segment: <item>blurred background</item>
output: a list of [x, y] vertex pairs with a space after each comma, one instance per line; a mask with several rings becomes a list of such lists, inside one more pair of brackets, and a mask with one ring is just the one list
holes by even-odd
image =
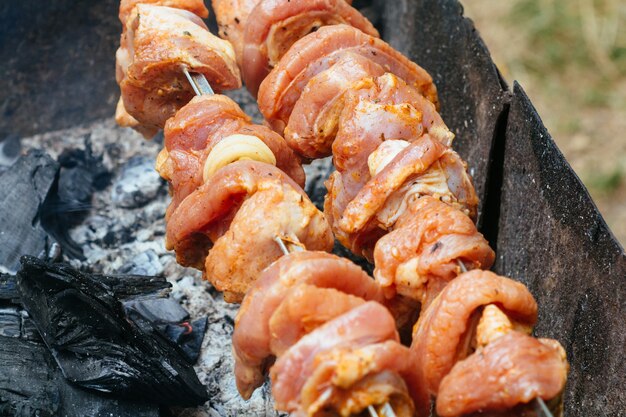
[[480, 32], [503, 76], [511, 86], [513, 80], [518, 80], [531, 98], [548, 129], [569, 162], [587, 187], [607, 222], [623, 246], [626, 246], [626, 0], [462, 0], [467, 16], [471, 18]]

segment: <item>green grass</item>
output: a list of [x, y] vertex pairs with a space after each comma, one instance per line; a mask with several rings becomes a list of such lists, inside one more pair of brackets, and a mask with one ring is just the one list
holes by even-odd
[[562, 89], [553, 92], [572, 98], [572, 102], [583, 102], [592, 106], [610, 106], [614, 100], [608, 87], [626, 75], [626, 2], [619, 0], [519, 0], [512, 9], [508, 19], [512, 27], [526, 34], [528, 47], [522, 56], [518, 57], [511, 65], [525, 71], [542, 80], [544, 88], [553, 89], [553, 77], [581, 77], [576, 89]]
[[599, 192], [606, 194], [610, 194], [616, 190], [620, 187], [624, 180], [624, 173], [623, 168], [619, 167], [610, 172], [604, 173], [599, 173], [589, 174], [585, 182], [593, 189]]

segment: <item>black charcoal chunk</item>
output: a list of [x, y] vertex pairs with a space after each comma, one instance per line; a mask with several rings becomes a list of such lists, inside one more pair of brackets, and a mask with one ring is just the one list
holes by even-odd
[[121, 173], [114, 183], [112, 191], [112, 200], [118, 207], [129, 208], [141, 207], [155, 198], [157, 194], [163, 185], [163, 181], [154, 168], [154, 159], [149, 157], [137, 156], [130, 159], [122, 168]]
[[72, 386], [64, 378], [56, 363], [44, 344], [16, 337], [5, 337], [0, 334], [0, 417], [57, 417], [61, 416], [128, 417], [159, 417], [159, 410], [157, 406], [135, 401], [118, 400]]
[[57, 176], [59, 165], [43, 151], [35, 149], [30, 151], [16, 161], [14, 165], [0, 176], [0, 222], [0, 265], [10, 272], [15, 272], [19, 266], [19, 260], [22, 255], [32, 255], [36, 256], [47, 250], [47, 246], [50, 242], [46, 233], [40, 223], [40, 210]]
[[60, 165], [58, 180], [41, 209], [41, 223], [44, 228], [59, 244], [62, 248], [64, 253], [71, 258], [85, 260], [81, 247], [69, 236], [69, 231], [84, 220], [92, 206], [91, 202], [94, 191], [102, 190], [110, 182], [111, 174], [104, 166], [102, 156], [93, 154], [90, 139], [86, 136], [84, 149], [65, 149], [58, 158]]
[[147, 320], [154, 324], [175, 324], [183, 322], [189, 319], [189, 314], [178, 302], [173, 299], [167, 298], [161, 299], [134, 300], [124, 304], [126, 310], [133, 310], [142, 316]]
[[165, 297], [169, 292], [171, 285], [162, 277], [131, 275], [112, 275], [92, 274], [90, 279], [96, 282], [107, 290], [113, 293], [115, 298], [121, 301], [127, 301], [129, 300], [160, 297]]
[[163, 330], [167, 336], [181, 347], [190, 363], [195, 364], [199, 357], [203, 341], [207, 328], [208, 317], [204, 317], [194, 321], [177, 324], [169, 324], [165, 326]]
[[36, 258], [24, 256], [18, 276], [18, 283], [23, 303], [66, 378], [73, 383], [84, 388], [110, 394], [119, 398], [131, 398], [167, 405], [178, 405], [189, 406], [202, 404], [208, 399], [206, 389], [199, 381], [193, 369], [178, 346], [173, 343], [148, 321], [139, 316], [129, 320], [121, 303], [107, 285], [103, 285], [95, 278], [63, 264], [48, 264]]
[[10, 274], [0, 274], [0, 301], [15, 302], [19, 299], [19, 291], [17, 287], [17, 281], [15, 276]]
[[20, 312], [17, 308], [13, 307], [0, 307], [0, 336], [7, 337], [20, 337], [21, 333], [21, 324], [22, 320]]
[[538, 302], [540, 315], [536, 329], [536, 335], [558, 339], [566, 349], [570, 366], [565, 399], [565, 415], [573, 417], [594, 416], [622, 416], [626, 407], [626, 364], [624, 360], [626, 341], [626, 254], [610, 231], [585, 188], [559, 150], [521, 87], [516, 84], [508, 120], [498, 241], [497, 272], [518, 279], [528, 286]]
[[134, 300], [123, 303], [130, 318], [134, 320], [139, 316], [145, 320], [147, 320], [181, 348], [190, 364], [195, 364], [200, 354], [201, 346], [207, 326], [207, 317], [201, 318], [191, 322], [189, 321], [190, 315], [177, 301], [172, 298], [150, 298], [152, 299]]

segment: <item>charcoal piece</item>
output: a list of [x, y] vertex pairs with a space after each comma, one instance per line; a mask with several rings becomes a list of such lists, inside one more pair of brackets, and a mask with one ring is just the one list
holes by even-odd
[[5, 301], [11, 302], [11, 301], [19, 299], [19, 291], [17, 287], [17, 283], [15, 275], [5, 274], [0, 274], [0, 302]]
[[22, 320], [20, 312], [17, 308], [11, 307], [0, 307], [0, 336], [9, 337], [20, 337], [21, 333], [21, 326]]
[[72, 386], [64, 379], [53, 358], [44, 344], [15, 337], [4, 337], [0, 334], [0, 415], [8, 417], [33, 417], [88, 416], [103, 417], [107, 416], [124, 417], [159, 417], [159, 410], [157, 406], [135, 401], [116, 400]]
[[182, 348], [190, 364], [195, 364], [196, 363], [200, 354], [202, 344], [207, 327], [208, 317], [204, 317], [191, 322], [186, 322], [179, 324], [168, 324], [163, 328], [163, 332], [173, 341]]
[[522, 88], [515, 83], [506, 136], [503, 187], [500, 214], [496, 271], [524, 282], [538, 300], [540, 316], [536, 330], [537, 335], [559, 339], [566, 349], [571, 367], [565, 400], [565, 416], [622, 416], [626, 407], [626, 364], [624, 360], [626, 340], [626, 255], [601, 216], [583, 185], [558, 149]]
[[189, 314], [178, 302], [172, 299], [167, 298], [163, 299], [157, 299], [137, 300], [125, 303], [124, 306], [127, 310], [133, 310], [149, 321], [154, 324], [176, 324], [188, 320]]
[[98, 156], [93, 153], [90, 140], [87, 135], [84, 149], [65, 149], [58, 158], [60, 165], [58, 180], [41, 209], [41, 223], [44, 228], [61, 246], [65, 254], [71, 258], [85, 260], [81, 247], [69, 236], [69, 230], [82, 222], [90, 209], [93, 192], [97, 190], [102, 190], [110, 181], [111, 175], [103, 165], [102, 156]]
[[135, 208], [144, 205], [156, 197], [158, 191], [162, 188], [163, 182], [159, 175], [154, 168], [154, 159], [150, 157], [137, 156], [130, 159], [123, 167], [121, 173], [113, 185], [112, 192], [112, 200], [117, 206], [125, 208]]
[[42, 251], [46, 251], [49, 240], [47, 234], [41, 226], [39, 215], [40, 209], [56, 178], [59, 166], [51, 157], [41, 150], [31, 150], [25, 155], [19, 158], [12, 167], [0, 176], [0, 193], [3, 197], [0, 202], [0, 265], [11, 272], [15, 272], [19, 266], [19, 260], [22, 255], [39, 255]]
[[189, 313], [175, 300], [171, 298], [151, 298], [151, 299], [127, 301], [123, 304], [129, 317], [133, 320], [138, 320], [137, 315], [146, 320], [159, 329], [160, 331], [181, 348], [190, 364], [195, 364], [199, 356], [202, 343], [206, 331], [207, 321], [206, 316], [189, 323]]
[[108, 291], [112, 292], [115, 298], [121, 301], [127, 301], [129, 300], [160, 297], [166, 296], [170, 289], [171, 285], [162, 277], [145, 276], [135, 275], [114, 275], [92, 274], [90, 279], [97, 283]]
[[18, 284], [24, 306], [31, 316], [66, 378], [78, 386], [111, 394], [116, 397], [139, 399], [166, 405], [200, 405], [208, 399], [205, 387], [200, 383], [193, 369], [187, 362], [179, 348], [146, 320], [139, 318], [132, 321], [126, 316], [122, 305], [108, 288], [89, 275], [62, 264], [48, 264], [36, 258], [24, 256], [18, 276]]
[[[485, 206], [489, 191], [490, 164], [499, 142], [503, 141], [503, 127], [510, 94], [487, 49], [471, 21], [463, 17], [463, 8], [457, 0], [407, 0], [391, 1], [377, 0], [377, 4], [383, 15], [383, 38], [430, 73], [438, 89], [443, 120], [456, 135], [454, 147], [468, 164], [469, 171], [473, 177], [477, 194], [480, 200], [478, 225], [481, 230], [492, 220], [492, 215]], [[493, 193], [500, 189], [495, 183]]]

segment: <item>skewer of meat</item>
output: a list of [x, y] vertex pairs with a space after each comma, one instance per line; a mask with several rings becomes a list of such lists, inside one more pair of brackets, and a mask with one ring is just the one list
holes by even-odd
[[[420, 378], [419, 386], [426, 390], [428, 394], [437, 395], [437, 415], [452, 417], [469, 415], [480, 410], [493, 410], [489, 416], [532, 415], [533, 403], [539, 405], [539, 414], [562, 415], [562, 394], [565, 384], [568, 367], [563, 348], [555, 339], [534, 339], [528, 335], [537, 319], [537, 306], [532, 296], [522, 284], [486, 271], [473, 270], [462, 274], [447, 286], [429, 306], [416, 325], [411, 350]], [[502, 415], [497, 412], [511, 409]], [[548, 407], [543, 400], [551, 400]]]
[[[382, 186], [384, 187], [378, 187], [384, 191], [386, 187]], [[359, 210], [355, 210], [355, 211], [358, 215], [359, 211]], [[393, 179], [393, 176], [390, 176], [391, 179]], [[384, 159], [384, 158], [383, 157], [383, 159]], [[218, 163], [218, 165], [219, 165], [219, 164]], [[206, 166], [206, 165], [205, 164], [205, 166]], [[206, 171], [206, 170], [205, 169], [205, 171]], [[375, 210], [374, 209], [374, 211], [375, 211]]]
[[[295, 91], [291, 96], [287, 94], [288, 101], [287, 112], [277, 114], [282, 114], [283, 120], [279, 119], [273, 122], [271, 116], [269, 119], [271, 124], [280, 131], [285, 131], [285, 135], [292, 138], [290, 144], [298, 151], [309, 157], [317, 157], [324, 156], [330, 147], [327, 139], [336, 140], [338, 114], [342, 113], [346, 107], [345, 100], [347, 84], [352, 84], [353, 88], [357, 80], [362, 79], [367, 75], [367, 71], [371, 71], [376, 75], [380, 75], [375, 71], [380, 71], [378, 68], [371, 66], [369, 61], [361, 59], [361, 63], [351, 50], [350, 55], [346, 55], [339, 59], [331, 60], [327, 58], [324, 54], [319, 54], [321, 64], [310, 65], [317, 70], [322, 69], [322, 75], [318, 72], [308, 73], [302, 70], [296, 70], [292, 67], [284, 72], [273, 70], [274, 78], [269, 81], [274, 84], [282, 82], [284, 87], [278, 88], [279, 94], [282, 94], [288, 84], [290, 89], [294, 87]], [[339, 213], [341, 217], [335, 230], [340, 229], [344, 232], [349, 233], [353, 233], [363, 228], [366, 224], [372, 220], [372, 215], [377, 215], [379, 222], [388, 227], [393, 221], [397, 221], [400, 216], [393, 216], [399, 211], [397, 206], [401, 203], [407, 204], [406, 199], [399, 202], [397, 198], [395, 200], [389, 197], [400, 188], [403, 181], [412, 174], [417, 172], [405, 169], [417, 166], [421, 169], [421, 174], [430, 164], [423, 164], [423, 158], [428, 155], [427, 150], [434, 150], [436, 155], [436, 144], [433, 140], [430, 143], [422, 144], [423, 149], [420, 156], [420, 164], [416, 164], [416, 160], [411, 161], [410, 152], [405, 148], [410, 148], [413, 144], [407, 144], [402, 142], [396, 141], [397, 145], [390, 140], [379, 145], [380, 149], [376, 148], [376, 152], [367, 149], [363, 150], [364, 146], [356, 146], [352, 144], [343, 147], [353, 153], [353, 149], [357, 149], [368, 158], [369, 166], [370, 173], [372, 177], [378, 174], [381, 170], [377, 169], [376, 165], [383, 165], [383, 169], [390, 161], [394, 161], [398, 166], [394, 171], [393, 167], [386, 170], [387, 172], [375, 181], [368, 183], [364, 187], [362, 178], [367, 176], [362, 167], [359, 174], [356, 178], [361, 179], [360, 185], [357, 179], [357, 186], [361, 186], [356, 196], [353, 193], [352, 197], [360, 197], [350, 200], [349, 204], [343, 203], [343, 208], [345, 211]], [[426, 233], [428, 229], [424, 230], [424, 223], [428, 224], [427, 218], [413, 216], [412, 219], [420, 218], [421, 221], [412, 221], [413, 228], [406, 227], [404, 235], [396, 233], [403, 229], [394, 231], [397, 236], [392, 235], [383, 244], [378, 252], [380, 259], [376, 259], [378, 278], [392, 282], [399, 277], [405, 281], [396, 282], [404, 292], [409, 291], [413, 297], [421, 298], [422, 304], [422, 308], [425, 309], [442, 287], [442, 278], [452, 275], [458, 275], [459, 269], [466, 270], [464, 263], [461, 259], [469, 253], [474, 252], [474, 258], [470, 257], [464, 260], [470, 263], [473, 268], [488, 267], [493, 263], [494, 255], [486, 243], [475, 239], [475, 246], [470, 249], [471, 246], [467, 248], [465, 253], [458, 251], [458, 244], [453, 243], [461, 238], [463, 228], [459, 229], [460, 235], [451, 235], [449, 241], [438, 241], [429, 247], [431, 252], [439, 250], [443, 245], [443, 264], [441, 261], [430, 264], [422, 265], [422, 269], [432, 267], [431, 271], [437, 271], [436, 275], [440, 279], [432, 285], [426, 286], [427, 282], [422, 279], [420, 275], [428, 275], [428, 269], [420, 274], [414, 270], [419, 268], [415, 263], [416, 260], [423, 261], [422, 257], [411, 259], [402, 263], [395, 260], [398, 256], [398, 248], [393, 245], [393, 238], [396, 238], [396, 244], [399, 236], [403, 241], [412, 236], [410, 232], [414, 232], [417, 226], [419, 231], [421, 225], [422, 233]], [[284, 120], [285, 116], [290, 124], [292, 120], [291, 116], [293, 109], [297, 107], [301, 99], [303, 104], [295, 113], [298, 116], [306, 111], [303, 109], [313, 109], [311, 112], [314, 116], [301, 117], [301, 122], [294, 121], [294, 126], [304, 126], [305, 132], [308, 127], [308, 135], [304, 135], [292, 134], [289, 124]], [[264, 115], [268, 116], [268, 111], [271, 115], [274, 110], [269, 111], [268, 109], [276, 109], [277, 97], [276, 90], [270, 90], [270, 99], [263, 99], [263, 90], [260, 95], [261, 109], [265, 109]], [[309, 53], [306, 45], [301, 43], [293, 47], [293, 51], [294, 57], [293, 62], [304, 62], [309, 63], [311, 59], [307, 60], [306, 56]], [[363, 245], [362, 240], [346, 238], [342, 239], [342, 243], [348, 242], [353, 251], [367, 256], [368, 252], [362, 249]], [[385, 139], [384, 133], [377, 134], [375, 126], [372, 133], [373, 124], [365, 122], [360, 124], [367, 126], [368, 131], [362, 132], [358, 135], [352, 135], [352, 137], [363, 138], [363, 133], [370, 134], [375, 137], [380, 135], [383, 140]], [[471, 213], [471, 205], [464, 208], [463, 204], [459, 204], [454, 200], [446, 202], [465, 210], [465, 214], [475, 215], [475, 213]], [[473, 189], [470, 181], [465, 181], [468, 185], [464, 188], [471, 191], [464, 193], [465, 201], [471, 200]], [[324, 94], [320, 94], [322, 98], [316, 101], [314, 98], [319, 89], [329, 84], [328, 92]], [[336, 72], [336, 76], [327, 76], [324, 70], [335, 65], [339, 68]], [[310, 40], [314, 50], [317, 45], [324, 45], [323, 49], [327, 45], [331, 45], [331, 42], [320, 42], [320, 39]], [[361, 236], [365, 236], [366, 240], [372, 236], [374, 241], [379, 237], [376, 232], [372, 233], [366, 230]], [[436, 206], [436, 201], [429, 202], [426, 197], [421, 203], [425, 202], [421, 208], [426, 211], [429, 205]], [[410, 196], [412, 202], [415, 203], [417, 199], [405, 188], [399, 195]], [[332, 30], [329, 28], [322, 28], [318, 34], [307, 36], [311, 39], [316, 36], [320, 38], [324, 39], [321, 33]], [[463, 178], [464, 168], [463, 164], [456, 164], [462, 168], [456, 170], [458, 178]], [[340, 170], [341, 159], [334, 151], [336, 165]], [[371, 117], [371, 105], [368, 111], [363, 111], [366, 120]], [[416, 194], [419, 196], [420, 188], [418, 184], [412, 184]], [[446, 144], [446, 139], [451, 139], [451, 136], [445, 136], [441, 142], [445, 145], [449, 145], [449, 140]], [[387, 264], [386, 272], [378, 268], [381, 263]], [[436, 207], [437, 216], [446, 209], [440, 207]], [[333, 178], [329, 187], [330, 194], [332, 199]], [[432, 180], [428, 177], [425, 182], [432, 187]], [[410, 242], [406, 250], [416, 248], [415, 242], [412, 247]], [[350, 120], [354, 120], [355, 116], [354, 112], [348, 115]], [[456, 181], [457, 190], [464, 181]], [[390, 124], [383, 122], [378, 125], [386, 127]], [[410, 227], [411, 218], [404, 222]], [[354, 178], [354, 165], [352, 171], [348, 173]], [[384, 212], [383, 219], [378, 216], [380, 212]], [[462, 216], [455, 216], [461, 219], [460, 227], [463, 223]], [[449, 158], [449, 164], [454, 162], [454, 158]], [[390, 250], [385, 251], [385, 245], [390, 246]], [[335, 199], [341, 200], [340, 195], [335, 195]], [[385, 112], [389, 115], [389, 110], [385, 107]], [[428, 121], [435, 119], [427, 116]], [[381, 155], [369, 155], [378, 152]], [[354, 159], [356, 155], [353, 154], [349, 156]], [[391, 207], [384, 207], [390, 205], [388, 200], [391, 200]], [[331, 63], [324, 65], [324, 60]], [[453, 217], [454, 217], [454, 210], [450, 210]], [[398, 226], [402, 226], [402, 222], [398, 222]], [[385, 258], [388, 254], [388, 259], [385, 263]], [[333, 150], [335, 150], [335, 143], [333, 143]], [[443, 124], [444, 128], [443, 133], [447, 130]], [[538, 401], [543, 402], [539, 396]], [[269, 106], [263, 106], [266, 102]], [[333, 218], [332, 212], [329, 218]], [[297, 78], [302, 77], [303, 81]], [[343, 200], [348, 201], [344, 196]], [[307, 85], [303, 89], [303, 84]], [[359, 128], [359, 123], [355, 123]], [[438, 130], [438, 134], [443, 130]], [[408, 164], [403, 162], [403, 158]], [[470, 228], [474, 225], [470, 223]], [[431, 231], [433, 226], [429, 226]], [[456, 254], [453, 249], [457, 249]], [[404, 114], [410, 113], [410, 110]], [[370, 159], [374, 160], [373, 164]], [[335, 173], [336, 176], [341, 174]], [[302, 76], [297, 74], [305, 74]], [[340, 109], [343, 105], [344, 109]], [[365, 166], [361, 163], [361, 167]], [[254, 90], [255, 86], [251, 88]]]
[[[273, 240], [275, 236], [286, 236], [298, 239], [313, 250], [331, 250], [333, 243], [332, 235], [324, 216], [313, 205], [303, 191], [304, 175], [299, 159], [280, 136], [267, 127], [252, 124], [250, 119], [237, 104], [225, 96], [213, 94], [212, 84], [217, 91], [240, 84], [231, 45], [211, 35], [200, 19], [188, 11], [156, 5], [138, 3], [128, 14], [123, 40], [131, 53], [131, 60], [120, 83], [124, 105], [142, 126], [165, 127], [165, 145], [157, 160], [157, 171], [170, 182], [173, 198], [167, 213], [166, 247], [176, 250], [178, 263], [200, 269], [219, 290], [224, 291], [225, 301], [239, 302], [250, 284], [265, 267], [281, 255]], [[225, 84], [224, 73], [230, 73], [235, 80]], [[194, 91], [203, 95], [189, 97]], [[168, 106], [157, 108], [164, 101]], [[268, 217], [267, 208], [274, 210]]]
[[[273, 242], [276, 237], [286, 236], [316, 250], [331, 250], [333, 242], [329, 227], [321, 213], [315, 208], [301, 188], [281, 167], [289, 172], [301, 183], [304, 179], [301, 167], [294, 163], [295, 157], [283, 143], [269, 129], [244, 123], [236, 128], [227, 127], [225, 132], [209, 133], [209, 139], [196, 144], [200, 152], [194, 152], [195, 145], [189, 146], [189, 139], [206, 137], [206, 131], [199, 135], [198, 129], [215, 128], [219, 123], [209, 124], [206, 119], [214, 117], [212, 111], [207, 111], [207, 106], [202, 104], [204, 100], [215, 101], [214, 97], [201, 96], [191, 101], [166, 126], [165, 151], [168, 157], [159, 167], [160, 174], [170, 179], [174, 189], [172, 202], [168, 212], [166, 247], [175, 250], [179, 263], [201, 269], [216, 288], [224, 292], [225, 301], [240, 302], [249, 286], [266, 266], [282, 255]], [[272, 164], [259, 153], [265, 153], [275, 158]], [[259, 145], [267, 145], [263, 152], [257, 152]], [[195, 117], [190, 124], [187, 113]]]
[[[380, 303], [384, 300], [381, 289], [364, 271], [349, 261], [327, 253], [303, 251], [301, 247], [293, 246], [296, 251], [290, 251], [282, 240], [278, 240], [286, 255], [265, 270], [247, 293], [236, 319], [233, 340], [237, 386], [244, 398], [249, 398], [253, 390], [264, 382], [266, 371], [275, 356], [279, 358], [272, 368], [273, 391], [278, 408], [298, 414], [315, 415], [318, 409], [335, 410], [342, 415], [356, 415], [365, 410], [376, 416], [378, 410], [385, 409], [388, 416], [413, 416], [414, 402], [404, 380], [411, 369], [401, 358], [408, 355], [408, 349], [399, 344], [394, 319]], [[359, 358], [365, 361], [357, 374], [345, 375], [339, 385], [324, 383], [319, 378], [333, 374], [346, 364]], [[359, 391], [360, 402], [345, 402]], [[327, 385], [323, 395], [314, 394], [320, 385]], [[384, 385], [397, 387], [391, 391], [377, 391]], [[332, 355], [332, 360], [323, 359], [320, 355]], [[325, 367], [323, 373], [317, 362]], [[354, 350], [359, 345], [363, 350]]]
[[327, 182], [328, 194], [325, 201], [325, 212], [339, 241], [355, 253], [376, 262], [375, 277], [386, 288], [389, 298], [398, 294], [416, 299], [424, 306], [446, 283], [461, 272], [456, 261], [461, 258], [469, 268], [490, 268], [496, 256], [473, 223], [478, 200], [464, 162], [449, 146], [454, 136], [448, 129], [437, 112], [436, 90], [428, 74], [383, 42], [346, 25], [324, 27], [296, 42], [262, 83], [259, 98], [259, 106], [271, 125], [279, 131], [283, 128], [289, 144], [306, 159], [326, 156], [331, 150], [336, 169]]
[[[412, 415], [413, 408], [412, 401], [408, 399], [407, 394], [402, 390], [403, 384], [401, 380], [395, 380], [397, 384], [400, 384], [399, 390], [401, 391], [393, 393], [393, 397], [390, 392], [385, 396], [373, 399], [379, 402], [379, 408], [385, 411], [386, 415], [391, 416], [402, 415]], [[318, 300], [324, 300], [325, 304], [322, 306], [331, 307], [332, 305], [334, 313], [322, 307], [321, 311], [322, 311], [327, 315], [320, 317], [316, 315], [317, 324], [322, 324], [329, 319], [333, 318], [348, 310], [350, 308], [358, 304], [360, 299], [354, 296], [350, 300], [346, 300], [347, 304], [343, 306], [340, 302], [339, 305], [335, 304], [338, 300], [339, 292], [335, 297], [327, 298], [331, 294], [323, 293], [318, 296]], [[282, 335], [275, 338], [273, 345], [278, 343], [285, 347], [281, 348], [273, 346], [274, 351], [285, 350], [292, 344], [298, 341], [299, 337], [297, 336], [292, 336], [293, 340], [291, 344], [284, 338], [293, 333], [292, 324], [285, 328], [288, 324], [283, 319], [282, 321], [269, 323], [274, 334]], [[302, 244], [298, 241], [296, 237], [289, 239], [276, 236], [275, 239], [284, 253], [289, 253], [287, 246], [295, 249], [300, 248]], [[389, 365], [387, 364], [381, 374], [375, 377], [381, 379], [378, 383], [388, 388], [390, 385], [390, 381], [393, 381], [394, 375], [389, 369]], [[371, 400], [356, 406], [352, 403], [347, 409], [345, 404], [343, 407], [351, 413], [355, 410], [360, 411], [361, 408], [367, 408], [371, 415], [378, 416], [377, 412], [373, 405], [370, 404]], [[381, 351], [381, 353], [391, 354], [406, 353], [406, 352], [402, 346], [396, 343], [386, 342], [388, 344], [380, 347], [384, 349], [391, 349], [390, 353], [385, 350]], [[379, 300], [383, 299], [381, 290], [375, 287], [375, 284], [361, 271], [363, 283], [367, 282], [374, 292], [373, 296]], [[290, 302], [295, 304], [299, 313], [306, 315], [306, 308], [303, 312], [303, 306], [296, 294], [290, 298]], [[310, 298], [312, 293], [316, 291], [317, 287], [309, 287], [308, 291], [301, 292], [302, 296]], [[373, 388], [366, 384], [376, 384], [375, 379], [366, 383], [361, 389], [365, 392], [370, 392]], [[281, 304], [281, 310], [279, 310], [279, 318], [284, 309], [290, 308], [285, 304]], [[380, 307], [373, 307], [374, 311], [378, 311], [378, 315], [385, 310]], [[368, 287], [366, 286], [360, 285], [355, 288], [361, 291]], [[168, 225], [173, 224], [176, 228], [176, 217], [168, 223]], [[202, 91], [202, 81], [195, 87]], [[301, 335], [307, 332], [305, 328], [301, 328]], [[320, 303], [315, 303], [315, 308], [320, 309]], [[284, 376], [277, 370], [276, 374], [284, 378]], [[372, 329], [371, 325], [372, 323], [368, 321], [367, 326]], [[219, 198], [208, 198], [206, 200], [208, 201]], [[300, 286], [299, 289], [303, 290], [307, 287]], [[395, 329], [395, 323], [390, 327]], [[312, 326], [311, 325], [310, 321], [306, 327]], [[388, 401], [382, 401], [387, 398], [391, 399]], [[189, 78], [198, 78], [198, 76], [194, 77], [189, 76]], [[405, 366], [402, 368], [406, 370], [402, 372], [407, 372]], [[245, 306], [242, 306], [242, 310], [245, 310]], [[219, 190], [221, 187], [214, 187]], [[328, 407], [329, 403], [323, 406]], [[296, 318], [296, 322], [301, 321]], [[397, 358], [402, 356], [394, 356]], [[395, 412], [399, 410], [399, 414]], [[394, 323], [392, 318], [391, 323]], [[390, 402], [388, 402], [392, 401], [393, 407]], [[209, 92], [205, 90], [208, 95]], [[166, 134], [167, 137], [171, 136]], [[255, 305], [259, 306], [256, 302]], [[276, 383], [280, 386], [280, 383]]]

